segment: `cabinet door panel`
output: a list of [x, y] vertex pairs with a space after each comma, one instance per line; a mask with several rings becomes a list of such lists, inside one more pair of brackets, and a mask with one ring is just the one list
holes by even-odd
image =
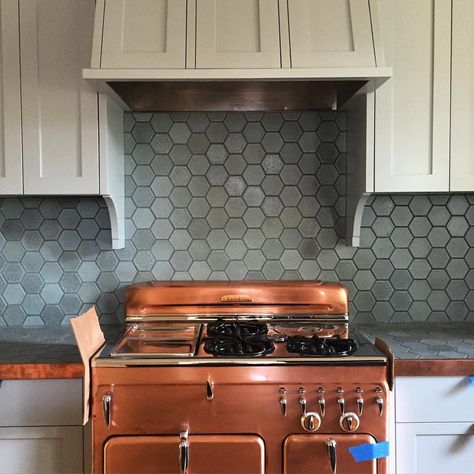
[[104, 18], [101, 68], [185, 68], [186, 14], [186, 0], [106, 0]]
[[284, 443], [284, 474], [306, 474], [314, 472], [320, 474], [331, 474], [335, 471], [332, 470], [327, 444], [327, 440], [331, 439], [336, 442], [336, 462], [338, 474], [376, 474], [377, 470], [377, 460], [356, 463], [348, 452], [348, 447], [375, 442], [374, 437], [364, 434], [330, 435], [319, 434], [321, 435], [291, 435], [287, 437]]
[[97, 94], [91, 85], [82, 79], [82, 70], [90, 61], [94, 8], [94, 0], [20, 0], [20, 38], [22, 81], [21, 86], [22, 98], [24, 184], [24, 194], [99, 194], [98, 125]]
[[22, 175], [21, 123], [20, 78], [19, 32], [18, 15], [18, 2], [14, 0], [1, 0], [0, 5], [0, 27], [1, 31], [0, 42], [0, 160], [0, 195], [13, 194], [21, 194], [23, 190]]
[[196, 47], [196, 68], [279, 68], [281, 63], [280, 56], [278, 0], [215, 0], [197, 0]]
[[393, 66], [393, 77], [376, 90], [375, 184], [375, 192], [416, 192], [449, 191], [449, 163], [450, 63], [451, 0], [387, 0], [379, 3], [387, 66]]
[[77, 474], [83, 472], [83, 452], [82, 427], [43, 428], [35, 427], [23, 427], [21, 428], [0, 428], [0, 474]]
[[474, 191], [474, 27], [474, 3], [470, 0], [453, 0], [452, 62], [451, 128], [451, 191]]
[[474, 470], [473, 462], [474, 456], [474, 432], [472, 428], [472, 423], [397, 423], [396, 430], [396, 443], [397, 474], [472, 474]]
[[375, 66], [375, 62], [370, 13], [368, 0], [288, 0], [291, 54], [292, 67], [338, 67], [342, 66], [351, 67]]
[[[259, 436], [249, 435], [190, 435], [189, 440], [189, 469], [194, 474], [263, 474], [265, 467], [265, 456], [263, 440]], [[178, 436], [132, 436], [130, 437], [113, 437], [105, 444], [104, 461], [104, 474], [128, 474], [132, 472], [136, 474], [180, 474], [178, 447], [180, 441]]]

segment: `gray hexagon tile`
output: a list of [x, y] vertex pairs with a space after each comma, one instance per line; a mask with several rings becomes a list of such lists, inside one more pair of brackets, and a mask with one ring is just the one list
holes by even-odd
[[344, 246], [345, 210], [346, 115], [342, 112], [247, 112], [125, 114], [126, 226], [126, 248], [111, 252], [108, 211], [102, 199], [90, 197], [0, 198], [0, 325], [64, 325], [71, 316], [95, 302], [103, 323], [114, 323], [122, 318], [124, 288], [132, 282], [153, 279], [329, 279], [342, 281], [350, 290], [352, 318], [359, 321], [452, 320], [474, 320], [474, 198], [463, 195], [379, 195], [371, 198], [364, 211], [359, 250]]

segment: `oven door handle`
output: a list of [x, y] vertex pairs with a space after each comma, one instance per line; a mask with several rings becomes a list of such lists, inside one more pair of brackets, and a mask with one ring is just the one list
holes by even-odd
[[187, 474], [189, 469], [189, 449], [188, 430], [180, 433], [179, 453], [179, 457], [180, 473], [183, 474]]
[[110, 428], [111, 414], [112, 393], [108, 392], [103, 396], [102, 400], [104, 419], [106, 425], [108, 429]]
[[336, 474], [337, 464], [336, 445], [336, 441], [333, 439], [328, 439], [326, 443], [328, 449], [328, 453], [331, 470], [332, 474]]

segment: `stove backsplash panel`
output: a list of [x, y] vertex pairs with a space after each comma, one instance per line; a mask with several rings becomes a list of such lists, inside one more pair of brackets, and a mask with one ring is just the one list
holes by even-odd
[[473, 319], [474, 309], [474, 195], [381, 195], [371, 199], [364, 212], [361, 246], [358, 250], [344, 245], [346, 114], [333, 112], [125, 114], [126, 215], [126, 247], [118, 251], [110, 251], [110, 223], [104, 201], [99, 198], [0, 198], [0, 325], [67, 325], [68, 319], [96, 303], [102, 323], [115, 323], [123, 319], [123, 293], [129, 283], [154, 279], [311, 279], [340, 280], [350, 288], [352, 317], [358, 321], [451, 320]]

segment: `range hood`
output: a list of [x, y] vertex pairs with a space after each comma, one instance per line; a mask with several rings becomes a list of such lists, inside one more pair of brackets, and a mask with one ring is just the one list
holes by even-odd
[[137, 2], [133, 0], [97, 0], [91, 68], [83, 70], [83, 77], [95, 82], [98, 91], [109, 95], [126, 110], [150, 112], [158, 111], [263, 110], [335, 110], [341, 107], [370, 80], [374, 89], [391, 76], [391, 68], [384, 67], [380, 35], [378, 31], [376, 0], [338, 1], [331, 2], [316, 0], [257, 0], [241, 3], [234, 0], [162, 0], [158, 2]]

